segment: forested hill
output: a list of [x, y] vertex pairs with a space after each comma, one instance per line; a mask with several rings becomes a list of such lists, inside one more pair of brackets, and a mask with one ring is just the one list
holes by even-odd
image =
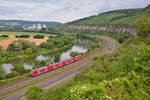
[[130, 26], [134, 25], [132, 26], [137, 25], [135, 24], [139, 21], [138, 20], [145, 16], [150, 16], [150, 5], [144, 8], [134, 9], [132, 9], [119, 10], [111, 11], [103, 13], [93, 16], [92, 16], [78, 20], [72, 22], [67, 24], [77, 24], [84, 25], [82, 24], [86, 25], [84, 24], [88, 25], [86, 24], [91, 25], [116, 25], [129, 26], [130, 24]]
[[35, 21], [31, 21], [17, 20], [0, 20], [0, 29], [11, 30], [16, 30], [14, 31], [18, 30], [22, 30], [26, 28], [29, 29], [31, 27], [37, 25], [35, 26], [40, 26], [40, 27], [44, 25], [44, 26], [49, 27], [51, 27], [62, 23], [56, 22], [49, 22]]
[[12, 25], [10, 24], [15, 25], [25, 25], [38, 24], [44, 24], [48, 26], [54, 26], [52, 25], [62, 24], [59, 22], [50, 22], [36, 21], [31, 21], [17, 20], [0, 20], [0, 24], [5, 24]]

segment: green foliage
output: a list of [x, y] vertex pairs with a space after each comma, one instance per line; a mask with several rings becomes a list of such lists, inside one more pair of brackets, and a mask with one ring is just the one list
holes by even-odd
[[61, 36], [63, 37], [59, 37], [49, 38], [50, 39], [46, 42], [44, 42], [40, 44], [40, 47], [43, 48], [49, 49], [60, 48], [68, 46], [71, 46], [76, 43], [75, 39], [76, 40], [74, 36]]
[[31, 36], [29, 35], [16, 35], [16, 38], [29, 38]]
[[4, 51], [3, 50], [3, 47], [1, 45], [0, 47], [0, 52]]
[[6, 75], [6, 79], [8, 79], [12, 78], [16, 76], [17, 75], [13, 73], [9, 73]]
[[8, 38], [10, 36], [6, 35], [1, 35], [0, 37], [7, 37]]
[[[90, 68], [87, 69], [83, 71], [74, 79], [70, 82], [59, 88], [50, 92], [47, 92], [42, 95], [37, 99], [40, 100], [83, 100], [87, 99], [94, 100], [149, 100], [150, 98], [150, 91], [149, 93], [150, 85], [150, 67], [149, 69], [150, 63], [150, 52], [150, 46], [145, 44], [137, 39], [135, 38], [130, 38], [124, 42], [123, 43], [117, 51], [110, 55], [98, 56], [93, 59], [94, 61], [94, 65]], [[60, 95], [55, 95], [55, 94], [59, 94]]]
[[96, 42], [95, 46], [98, 47], [99, 47], [97, 43], [99, 43], [99, 39], [95, 39], [95, 37], [92, 37], [88, 34], [95, 35], [101, 35], [108, 36], [116, 40], [117, 40], [117, 42], [121, 43], [126, 42], [124, 41], [131, 37], [131, 35], [130, 34], [125, 32], [123, 33], [118, 34], [115, 32], [110, 32], [100, 31], [96, 30], [96, 31], [91, 30], [93, 31], [89, 30], [71, 30], [79, 34], [76, 35], [77, 39], [85, 40], [89, 40], [94, 42], [95, 44]]
[[43, 33], [48, 33], [49, 32], [48, 28], [43, 28], [39, 31]]
[[59, 53], [55, 54], [54, 59], [54, 61], [55, 63], [60, 61], [60, 57], [61, 55], [62, 54]]
[[21, 51], [22, 49], [22, 45], [20, 45], [16, 42], [18, 41], [14, 41], [10, 44], [9, 45], [7, 49], [9, 51]]
[[27, 98], [27, 100], [37, 100], [39, 98], [37, 97], [41, 97], [40, 96], [43, 91], [44, 90], [37, 86], [32, 86], [26, 90], [25, 95]]
[[[11, 76], [10, 79], [4, 79], [4, 80], [0, 80], [0, 85], [5, 85], [5, 84], [11, 83], [21, 79], [20, 80], [23, 79], [23, 78], [28, 77], [30, 76], [30, 73], [26, 73], [27, 74], [21, 75], [21, 76], [16, 76], [16, 77], [13, 77], [13, 76], [15, 76], [14, 74], [13, 75], [8, 74], [8, 76]], [[7, 78], [7, 75], [6, 75]], [[12, 78], [13, 77], [13, 78]]]
[[32, 54], [32, 49], [31, 48], [27, 48], [26, 51], [27, 54]]
[[50, 56], [49, 58], [45, 60], [47, 64], [47, 65], [52, 64], [52, 58]]
[[137, 30], [138, 36], [143, 37], [141, 38], [145, 38], [149, 36], [150, 34], [150, 18], [149, 17], [145, 17], [141, 19], [138, 24], [138, 29]]
[[136, 26], [136, 22], [142, 18], [142, 17], [146, 16], [150, 16], [149, 12], [150, 10], [149, 10], [150, 8], [148, 7], [147, 7], [143, 9], [131, 9], [121, 10], [111, 11], [104, 13], [98, 15], [85, 18], [69, 23], [72, 24], [81, 24], [96, 25], [112, 25], [121, 26], [119, 25], [126, 26]]
[[77, 56], [81, 53], [75, 52], [71, 52], [70, 56], [73, 57]]
[[105, 92], [104, 88], [100, 86], [96, 86], [91, 84], [87, 84], [83, 85], [77, 85], [70, 88], [69, 91], [68, 90], [66, 94], [72, 94], [70, 95], [65, 97], [63, 100], [83, 100], [87, 99], [92, 100], [97, 100], [106, 99], [105, 96]]
[[1, 66], [0, 67], [0, 79], [4, 79], [6, 74], [6, 73], [5, 69]]
[[13, 71], [14, 71], [22, 75], [26, 72], [26, 71], [22, 64], [17, 64], [14, 66], [15, 67], [10, 70]]
[[44, 35], [36, 35], [32, 37], [38, 39], [43, 39], [44, 37]]
[[48, 65], [48, 62], [45, 60], [40, 60], [42, 61], [38, 60], [35, 60], [34, 62], [33, 69], [40, 68], [40, 67]]
[[0, 37], [0, 40], [4, 40], [9, 39], [8, 37]]
[[24, 40], [17, 40], [19, 41], [14, 41], [8, 46], [7, 50], [10, 51], [24, 51], [28, 48], [30, 48], [34, 51], [32, 52], [36, 52], [37, 47], [36, 47], [34, 43]]

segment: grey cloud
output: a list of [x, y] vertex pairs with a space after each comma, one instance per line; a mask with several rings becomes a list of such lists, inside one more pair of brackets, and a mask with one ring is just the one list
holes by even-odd
[[66, 22], [89, 16], [100, 13], [105, 11], [118, 9], [133, 8], [137, 8], [144, 7], [150, 3], [150, 0], [1, 0], [0, 3], [0, 19], [15, 19], [32, 20], [51, 21], [55, 21]]

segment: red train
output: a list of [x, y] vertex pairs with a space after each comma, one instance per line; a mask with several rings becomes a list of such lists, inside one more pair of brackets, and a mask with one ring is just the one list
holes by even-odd
[[77, 56], [68, 60], [66, 60], [59, 62], [55, 64], [52, 64], [52, 65], [39, 68], [35, 69], [31, 71], [31, 76], [34, 76], [39, 75], [48, 71], [58, 68], [62, 66], [64, 66], [68, 64], [72, 63], [81, 59], [82, 59], [82, 58], [81, 54], [80, 56]]

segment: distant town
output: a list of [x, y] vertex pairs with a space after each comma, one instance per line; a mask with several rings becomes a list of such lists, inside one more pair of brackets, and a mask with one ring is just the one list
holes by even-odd
[[26, 30], [41, 30], [43, 28], [47, 28], [47, 27], [44, 23], [43, 25], [41, 24], [34, 24], [30, 26], [28, 25], [23, 25], [23, 29]]

